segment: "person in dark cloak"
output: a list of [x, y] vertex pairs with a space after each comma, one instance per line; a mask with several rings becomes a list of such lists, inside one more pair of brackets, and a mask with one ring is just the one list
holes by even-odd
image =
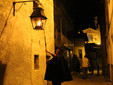
[[73, 55], [72, 61], [73, 71], [78, 72], [76, 73], [80, 73], [80, 62], [77, 56], [78, 55]]
[[67, 63], [63, 55], [62, 54], [61, 48], [60, 50], [59, 47], [56, 51], [56, 54], [54, 54], [46, 50], [46, 52], [47, 52], [53, 56], [53, 57], [49, 62], [47, 65], [45, 76], [45, 80], [52, 81], [52, 85], [61, 85], [62, 82], [67, 81], [71, 81], [72, 79], [71, 73]]

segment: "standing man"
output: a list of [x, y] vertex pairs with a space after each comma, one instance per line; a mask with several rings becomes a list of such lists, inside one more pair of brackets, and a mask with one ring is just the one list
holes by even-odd
[[46, 50], [46, 52], [47, 52], [53, 56], [53, 57], [49, 62], [47, 66], [45, 77], [45, 80], [52, 81], [52, 85], [61, 85], [62, 82], [67, 81], [71, 81], [72, 79], [71, 73], [69, 68], [68, 65], [68, 64], [65, 59], [62, 53], [63, 51], [59, 48], [56, 49], [56, 54], [54, 54]]
[[82, 61], [82, 65], [83, 75], [83, 79], [87, 79], [87, 73], [89, 62], [88, 57], [87, 59], [87, 55], [85, 55]]

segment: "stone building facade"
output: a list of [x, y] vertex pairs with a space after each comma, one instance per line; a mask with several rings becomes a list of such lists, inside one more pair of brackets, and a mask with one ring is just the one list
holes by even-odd
[[97, 29], [96, 27], [96, 30], [92, 28], [89, 27], [89, 28], [83, 30], [83, 33], [86, 33], [88, 38], [88, 42], [85, 43], [94, 43], [98, 45], [101, 45], [101, 37], [100, 32], [100, 28], [99, 24]]
[[[74, 36], [72, 32], [73, 32], [74, 26], [74, 25], [71, 18], [68, 14], [68, 13], [65, 8], [60, 1], [56, 0], [54, 0], [54, 17], [55, 29], [54, 27], [55, 37], [54, 35], [55, 39], [55, 47], [61, 47], [63, 49], [65, 57], [66, 57], [66, 61], [67, 60], [69, 65], [71, 66], [71, 60], [73, 56], [73, 52], [74, 44], [70, 38], [72, 38]], [[73, 36], [70, 35], [71, 33], [72, 35]]]
[[69, 48], [71, 47], [69, 46], [73, 44], [72, 40], [69, 39], [75, 35], [71, 36], [69, 32], [72, 32], [74, 28], [74, 24], [73, 24], [72, 20], [68, 14], [68, 13], [65, 8], [61, 3], [61, 2], [56, 1], [58, 0], [54, 0], [54, 13], [56, 13], [54, 15], [55, 19], [54, 17], [55, 25], [55, 31], [54, 29], [55, 33], [55, 43], [56, 47], [66, 46], [66, 47], [71, 49], [73, 48]]
[[107, 60], [109, 67], [109, 74], [110, 72], [109, 76], [111, 81], [113, 81], [113, 51], [112, 53], [113, 49], [113, 1], [111, 0], [105, 0], [105, 13], [106, 27], [106, 33], [105, 31], [106, 37], [106, 45], [107, 57], [108, 59]]
[[[15, 5], [15, 16], [13, 16], [13, 12], [14, 12], [13, 8], [13, 4], [14, 0], [1, 0], [0, 3], [0, 55], [0, 69], [1, 67], [0, 73], [1, 71], [3, 75], [0, 74], [1, 78], [0, 83], [4, 85], [46, 85], [47, 83], [44, 79], [45, 72], [46, 68], [46, 54], [45, 49], [47, 48], [49, 51], [54, 52], [54, 14], [53, 9], [54, 11], [53, 4], [53, 0], [40, 0], [41, 6], [44, 10], [44, 12], [47, 18], [48, 18], [44, 27], [44, 30], [37, 30], [33, 29], [31, 22], [30, 17], [33, 11], [33, 2], [17, 3]], [[37, 66], [35, 68], [35, 64], [37, 61]], [[15, 2], [19, 2], [17, 1], [19, 0], [15, 0]], [[36, 61], [36, 58], [37, 59], [39, 60]], [[21, 0], [18, 1], [22, 1], [23, 0]], [[26, 0], [25, 0], [24, 1], [28, 1]], [[46, 43], [46, 47], [45, 45]]]
[[85, 39], [83, 38], [76, 38], [75, 40], [74, 49], [74, 53], [78, 58], [83, 59], [86, 53], [85, 52]]

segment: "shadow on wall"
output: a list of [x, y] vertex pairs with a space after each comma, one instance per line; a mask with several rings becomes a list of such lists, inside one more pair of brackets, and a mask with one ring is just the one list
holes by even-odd
[[6, 64], [2, 64], [0, 60], [0, 85], [3, 85], [3, 81], [6, 68]]

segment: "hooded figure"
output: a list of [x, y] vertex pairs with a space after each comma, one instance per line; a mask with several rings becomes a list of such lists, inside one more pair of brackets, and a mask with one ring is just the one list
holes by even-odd
[[61, 85], [61, 82], [66, 81], [71, 81], [72, 79], [71, 73], [69, 67], [68, 69], [68, 65], [63, 55], [62, 56], [62, 52], [61, 49], [57, 49], [56, 52], [56, 54], [53, 54], [47, 51], [49, 53], [54, 57], [51, 59], [47, 65], [46, 73], [45, 76], [45, 80], [47, 80], [52, 81], [52, 85]]

